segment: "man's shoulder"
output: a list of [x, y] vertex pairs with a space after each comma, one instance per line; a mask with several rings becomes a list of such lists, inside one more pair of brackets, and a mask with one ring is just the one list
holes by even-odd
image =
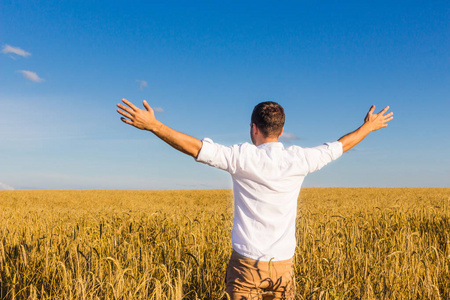
[[285, 148], [285, 150], [289, 152], [303, 152], [304, 150], [304, 148], [300, 146], [296, 145], [292, 145]]
[[249, 149], [251, 148], [253, 149], [257, 148], [256, 146], [247, 142], [243, 142], [244, 143], [242, 143], [237, 144], [233, 145], [241, 148]]
[[203, 138], [202, 140], [204, 148], [214, 148], [218, 151], [226, 151], [227, 148], [229, 151], [241, 153], [254, 151], [257, 147], [247, 142], [240, 143], [229, 145], [225, 145], [221, 143], [215, 142], [212, 139], [208, 138]]
[[229, 146], [231, 147], [238, 153], [241, 155], [248, 153], [251, 153], [257, 151], [257, 147], [254, 145], [247, 142], [242, 142], [244, 143], [233, 144], [235, 145]]

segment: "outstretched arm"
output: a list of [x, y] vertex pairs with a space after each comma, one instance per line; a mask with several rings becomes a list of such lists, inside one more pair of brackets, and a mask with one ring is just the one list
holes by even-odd
[[174, 148], [184, 153], [197, 158], [199, 152], [202, 147], [202, 141], [199, 140], [193, 137], [177, 131], [163, 124], [155, 118], [153, 110], [144, 99], [143, 104], [146, 110], [141, 110], [126, 99], [122, 99], [122, 102], [128, 106], [117, 104], [118, 107], [117, 112], [122, 115], [121, 120], [125, 123], [142, 130], [147, 130], [153, 133]]
[[370, 132], [375, 131], [381, 128], [387, 127], [387, 123], [393, 119], [393, 112], [385, 114], [388, 110], [389, 106], [385, 107], [383, 110], [376, 114], [373, 114], [376, 106], [372, 105], [364, 120], [364, 124], [356, 130], [340, 138], [338, 141], [342, 143], [343, 147], [343, 152], [347, 151], [356, 145], [364, 139]]

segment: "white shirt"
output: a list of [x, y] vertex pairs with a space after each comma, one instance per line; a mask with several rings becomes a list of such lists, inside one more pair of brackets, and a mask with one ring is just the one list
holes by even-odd
[[316, 171], [342, 155], [343, 151], [341, 142], [327, 143], [314, 148], [302, 148], [298, 146], [292, 146], [285, 148], [281, 142], [266, 143], [258, 146], [245, 143], [228, 147], [215, 143], [206, 137], [196, 160], [229, 172], [232, 176], [234, 195], [234, 223], [232, 231], [232, 248], [240, 254], [253, 259], [265, 261], [276, 260], [285, 260], [293, 257], [296, 245], [295, 226], [297, 207], [297, 201], [302, 182], [307, 174]]

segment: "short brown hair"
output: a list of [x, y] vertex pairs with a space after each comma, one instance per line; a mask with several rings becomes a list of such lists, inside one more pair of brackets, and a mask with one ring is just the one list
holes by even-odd
[[285, 115], [284, 110], [282, 106], [275, 102], [269, 101], [265, 101], [267, 102], [262, 102], [256, 105], [253, 111], [251, 118], [251, 123], [254, 123], [262, 133], [264, 137], [277, 137], [281, 134], [285, 121]]

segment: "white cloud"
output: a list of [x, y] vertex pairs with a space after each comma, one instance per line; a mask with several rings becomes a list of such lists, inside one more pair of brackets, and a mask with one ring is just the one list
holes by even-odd
[[160, 113], [163, 113], [164, 111], [164, 109], [160, 107], [155, 107], [153, 108], [154, 112]]
[[9, 45], [5, 45], [4, 47], [3, 45], [2, 53], [5, 54], [12, 53], [21, 56], [26, 57], [31, 55], [32, 54], [20, 48], [11, 46]]
[[0, 190], [14, 190], [14, 188], [10, 186], [0, 182]]
[[20, 70], [16, 72], [18, 72], [23, 74], [24, 78], [25, 78], [34, 82], [41, 82], [45, 80], [41, 78], [34, 72], [25, 70]]
[[143, 80], [136, 80], [139, 84], [140, 85], [139, 88], [141, 90], [145, 87], [149, 86], [148, 85], [147, 81]]
[[283, 133], [280, 137], [281, 139], [290, 140], [299, 140], [299, 139], [295, 134], [291, 133], [289, 133], [283, 132]]

